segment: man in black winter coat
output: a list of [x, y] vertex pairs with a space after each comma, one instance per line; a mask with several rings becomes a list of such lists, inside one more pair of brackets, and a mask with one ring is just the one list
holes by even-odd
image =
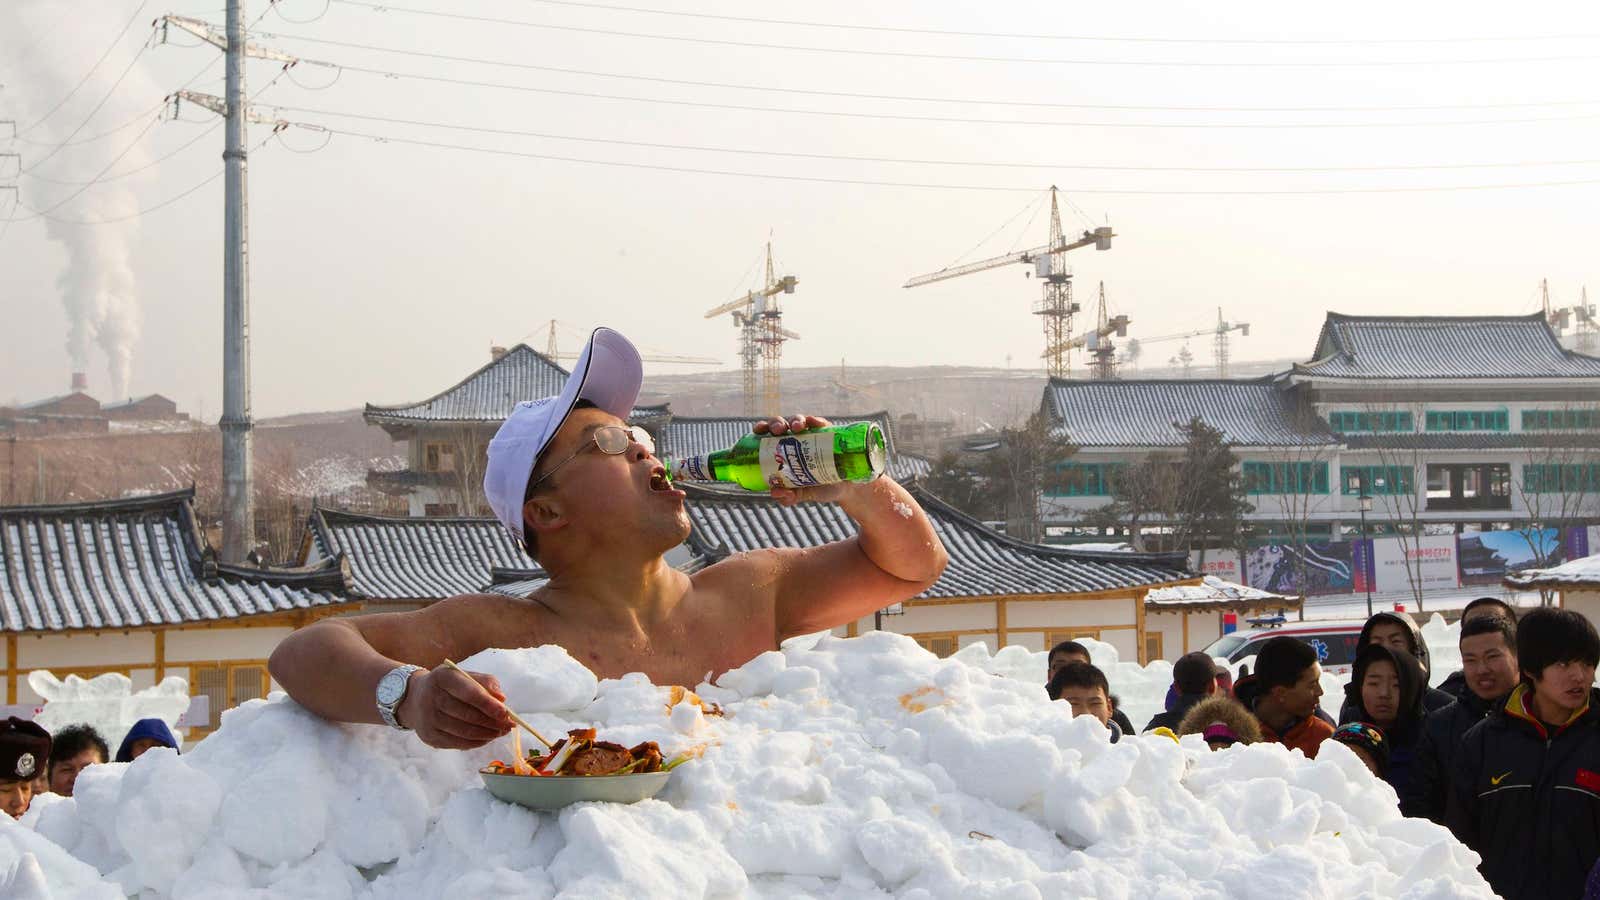
[[[1429, 712], [1446, 706], [1455, 698], [1439, 690], [1425, 686], [1431, 679], [1431, 662], [1428, 649], [1419, 629], [1411, 618], [1403, 613], [1381, 611], [1372, 615], [1364, 625], [1357, 642], [1357, 653], [1370, 644], [1376, 643], [1409, 653], [1420, 663], [1426, 676], [1422, 699], [1424, 709]], [[1339, 722], [1356, 721], [1360, 718], [1352, 703], [1348, 700], [1340, 708]]]
[[1378, 726], [1386, 740], [1387, 762], [1380, 777], [1402, 797], [1409, 789], [1415, 766], [1415, 756], [1426, 714], [1422, 701], [1422, 693], [1426, 688], [1426, 676], [1419, 661], [1408, 652], [1394, 649], [1382, 642], [1363, 646], [1354, 663], [1352, 677], [1346, 688], [1348, 713], [1339, 724], [1362, 723]]
[[1195, 651], [1180, 657], [1173, 666], [1173, 684], [1176, 695], [1169, 709], [1153, 716], [1144, 730], [1149, 731], [1159, 727], [1167, 727], [1176, 733], [1185, 715], [1196, 705], [1217, 692], [1216, 663], [1209, 655], [1201, 651]]
[[1600, 660], [1600, 636], [1587, 618], [1569, 609], [1543, 607], [1528, 613], [1517, 625], [1517, 648], [1521, 681], [1501, 707], [1467, 731], [1452, 767], [1445, 820], [1455, 835], [1482, 856], [1480, 870], [1496, 893], [1510, 900], [1580, 897], [1587, 877], [1600, 853], [1600, 691], [1592, 687]]
[[[1514, 626], [1517, 620], [1517, 609], [1504, 601], [1491, 595], [1473, 599], [1463, 608], [1459, 621], [1463, 628], [1474, 619], [1482, 617], [1497, 617], [1506, 619]], [[1438, 687], [1439, 690], [1458, 700], [1472, 693], [1467, 686], [1466, 675], [1462, 670], [1451, 673]]]
[[1416, 751], [1409, 788], [1400, 795], [1400, 807], [1403, 814], [1444, 823], [1448, 778], [1454, 758], [1466, 732], [1502, 704], [1519, 681], [1515, 626], [1510, 620], [1494, 615], [1480, 615], [1463, 621], [1459, 641], [1463, 670], [1459, 675], [1463, 686], [1461, 696], [1455, 702], [1428, 715]]

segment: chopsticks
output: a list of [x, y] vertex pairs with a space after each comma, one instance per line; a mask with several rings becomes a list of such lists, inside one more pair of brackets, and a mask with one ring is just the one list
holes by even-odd
[[[527, 731], [549, 750], [554, 746], [536, 730], [507, 706], [505, 710], [508, 716], [514, 723]], [[443, 660], [445, 666], [464, 674], [468, 674], [449, 658]]]

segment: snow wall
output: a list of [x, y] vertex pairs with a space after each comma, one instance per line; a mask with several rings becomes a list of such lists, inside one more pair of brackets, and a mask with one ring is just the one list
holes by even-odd
[[[482, 789], [476, 768], [509, 752], [509, 739], [474, 752], [432, 751], [410, 735], [376, 727], [331, 725], [277, 695], [226, 712], [221, 729], [185, 755], [153, 750], [130, 765], [93, 766], [80, 776], [75, 798], [43, 797], [19, 824], [0, 816], [0, 896], [30, 898], [145, 898], [722, 897], [1177, 897], [1282, 898], [1312, 896], [1490, 897], [1472, 854], [1439, 825], [1400, 817], [1393, 793], [1342, 746], [1329, 743], [1315, 762], [1271, 744], [1211, 753], [1196, 739], [1138, 738], [1111, 745], [1103, 727], [1044, 697], [1044, 655], [1013, 647], [992, 656], [979, 646], [940, 661], [903, 636], [878, 632], [854, 639], [801, 638], [695, 690], [727, 709], [720, 719], [685, 704], [668, 711], [666, 691], [637, 676], [601, 682], [558, 647], [485, 652], [465, 664], [499, 676], [513, 706], [545, 734], [587, 725], [624, 744], [653, 738], [669, 753], [704, 744], [704, 757], [679, 768], [659, 798], [633, 805], [583, 804], [539, 814], [495, 801]], [[1107, 658], [1095, 647], [1131, 717], [1141, 725], [1165, 692], [1171, 665], [1131, 666]], [[1429, 642], [1453, 639], [1453, 629], [1429, 627]]]

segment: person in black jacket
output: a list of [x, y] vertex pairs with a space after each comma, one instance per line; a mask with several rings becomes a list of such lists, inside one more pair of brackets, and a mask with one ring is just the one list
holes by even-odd
[[1428, 715], [1424, 723], [1422, 736], [1416, 750], [1414, 768], [1407, 791], [1401, 794], [1401, 812], [1407, 816], [1425, 817], [1442, 824], [1444, 820], [1448, 778], [1453, 760], [1467, 730], [1482, 720], [1503, 702], [1519, 680], [1515, 626], [1510, 620], [1494, 615], [1479, 615], [1463, 621], [1459, 642], [1464, 671], [1460, 675], [1464, 693], [1457, 701]]
[[[1358, 650], [1374, 643], [1382, 644], [1396, 650], [1402, 650], [1412, 655], [1421, 665], [1425, 675], [1422, 700], [1426, 710], [1430, 712], [1448, 705], [1454, 698], [1444, 692], [1427, 686], [1431, 677], [1431, 662], [1427, 646], [1418, 627], [1408, 615], [1396, 612], [1380, 611], [1372, 615], [1364, 625], [1358, 640]], [[1339, 722], [1359, 720], [1349, 700], [1340, 709]]]
[[1154, 715], [1143, 730], [1149, 731], [1159, 727], [1166, 727], [1176, 732], [1188, 711], [1217, 692], [1216, 663], [1209, 655], [1200, 650], [1183, 655], [1173, 666], [1173, 684], [1176, 695], [1166, 711]]
[[1445, 821], [1458, 838], [1481, 855], [1480, 871], [1497, 894], [1510, 900], [1578, 897], [1600, 852], [1600, 691], [1592, 687], [1600, 660], [1600, 636], [1586, 617], [1572, 610], [1544, 606], [1526, 614], [1516, 628], [1520, 682], [1500, 708], [1467, 731], [1453, 763]]
[[1416, 750], [1426, 713], [1422, 699], [1426, 676], [1420, 662], [1405, 650], [1395, 650], [1383, 643], [1373, 643], [1362, 647], [1354, 663], [1352, 678], [1346, 688], [1347, 700], [1340, 725], [1366, 723], [1380, 728], [1387, 747], [1387, 759], [1380, 777], [1394, 788], [1397, 795], [1404, 796], [1412, 776]]
[[[1463, 628], [1474, 619], [1484, 617], [1497, 617], [1506, 619], [1514, 626], [1517, 620], [1516, 608], [1496, 597], [1484, 596], [1472, 600], [1463, 608], [1459, 621]], [[1439, 690], [1459, 700], [1473, 693], [1468, 689], [1465, 672], [1459, 670], [1452, 673], [1438, 686]]]

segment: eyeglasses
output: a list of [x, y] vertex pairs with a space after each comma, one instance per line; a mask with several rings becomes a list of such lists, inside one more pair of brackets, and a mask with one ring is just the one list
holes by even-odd
[[[641, 445], [649, 454], [654, 455], [655, 446], [649, 433], [643, 429], [614, 425], [607, 425], [596, 428], [591, 436], [593, 444], [603, 453], [609, 455], [618, 455], [624, 453], [634, 443]], [[565, 459], [529, 485], [527, 491], [528, 496], [541, 483], [546, 480], [589, 448], [591, 442], [586, 442]]]

